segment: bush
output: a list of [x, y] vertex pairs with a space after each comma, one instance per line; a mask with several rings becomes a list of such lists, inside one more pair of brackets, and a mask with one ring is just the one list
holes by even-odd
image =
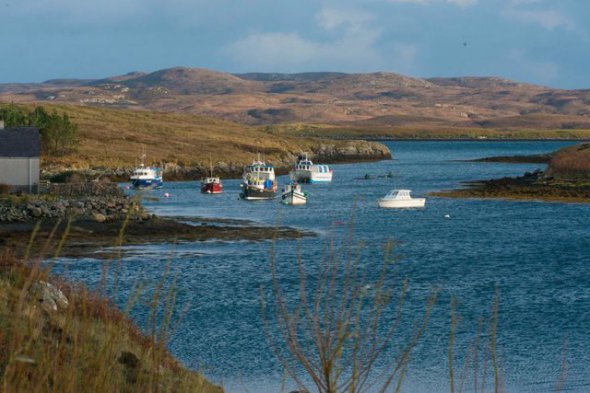
[[74, 150], [78, 143], [78, 126], [70, 120], [68, 115], [64, 113], [60, 115], [55, 110], [50, 114], [42, 107], [36, 107], [32, 112], [27, 112], [22, 108], [11, 104], [0, 108], [0, 118], [4, 119], [6, 127], [33, 126], [39, 128], [41, 135], [41, 146], [44, 154], [62, 155], [66, 154]]

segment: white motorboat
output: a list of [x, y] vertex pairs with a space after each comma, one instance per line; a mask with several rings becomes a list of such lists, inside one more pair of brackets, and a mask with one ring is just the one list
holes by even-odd
[[411, 198], [411, 191], [406, 189], [394, 189], [389, 192], [384, 198], [379, 198], [378, 203], [379, 207], [386, 208], [417, 208], [425, 206], [426, 198]]
[[283, 204], [290, 205], [301, 205], [306, 204], [307, 197], [307, 193], [303, 192], [300, 184], [293, 182], [295, 183], [285, 185], [281, 196], [281, 200]]
[[332, 181], [333, 170], [329, 166], [325, 165], [315, 164], [307, 158], [307, 153], [304, 153], [299, 156], [296, 164], [289, 174], [291, 179], [296, 182], [315, 183], [327, 183]]

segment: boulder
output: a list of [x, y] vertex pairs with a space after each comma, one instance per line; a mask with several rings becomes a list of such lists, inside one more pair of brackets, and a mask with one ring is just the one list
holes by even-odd
[[105, 214], [97, 213], [98, 212], [93, 212], [92, 215], [93, 219], [97, 222], [101, 223], [105, 222], [107, 218]]
[[59, 310], [65, 310], [69, 305], [69, 301], [62, 291], [50, 283], [43, 281], [39, 281], [30, 286], [29, 290], [30, 296], [39, 303], [42, 309], [48, 313], [56, 312]]

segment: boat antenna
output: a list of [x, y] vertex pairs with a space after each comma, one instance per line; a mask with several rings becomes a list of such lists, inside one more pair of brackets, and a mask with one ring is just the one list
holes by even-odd
[[145, 166], [145, 160], [146, 156], [145, 147], [142, 143], [140, 151], [140, 166], [143, 167]]

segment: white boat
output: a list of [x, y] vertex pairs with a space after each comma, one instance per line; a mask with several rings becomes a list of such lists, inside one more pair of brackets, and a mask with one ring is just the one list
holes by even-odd
[[289, 174], [291, 179], [296, 182], [313, 183], [326, 183], [332, 181], [333, 170], [327, 165], [315, 164], [307, 157], [307, 153], [304, 153], [298, 157], [298, 160], [294, 167]]
[[386, 208], [416, 208], [425, 206], [426, 198], [412, 198], [410, 194], [412, 191], [405, 189], [394, 189], [389, 192], [384, 198], [379, 198], [378, 203], [379, 207]]
[[293, 182], [295, 183], [285, 185], [281, 197], [281, 203], [288, 205], [301, 205], [306, 204], [307, 197], [307, 193], [303, 192], [300, 184]]
[[140, 155], [140, 165], [136, 168], [134, 170], [130, 178], [133, 187], [137, 189], [163, 188], [163, 181], [162, 171], [160, 167], [145, 166], [144, 162], [146, 157], [145, 151], [142, 146], [142, 151]]
[[142, 164], [137, 168], [136, 168], [130, 178], [133, 187], [137, 189], [162, 188], [163, 186], [163, 181], [161, 169], [156, 167], [147, 167]]

